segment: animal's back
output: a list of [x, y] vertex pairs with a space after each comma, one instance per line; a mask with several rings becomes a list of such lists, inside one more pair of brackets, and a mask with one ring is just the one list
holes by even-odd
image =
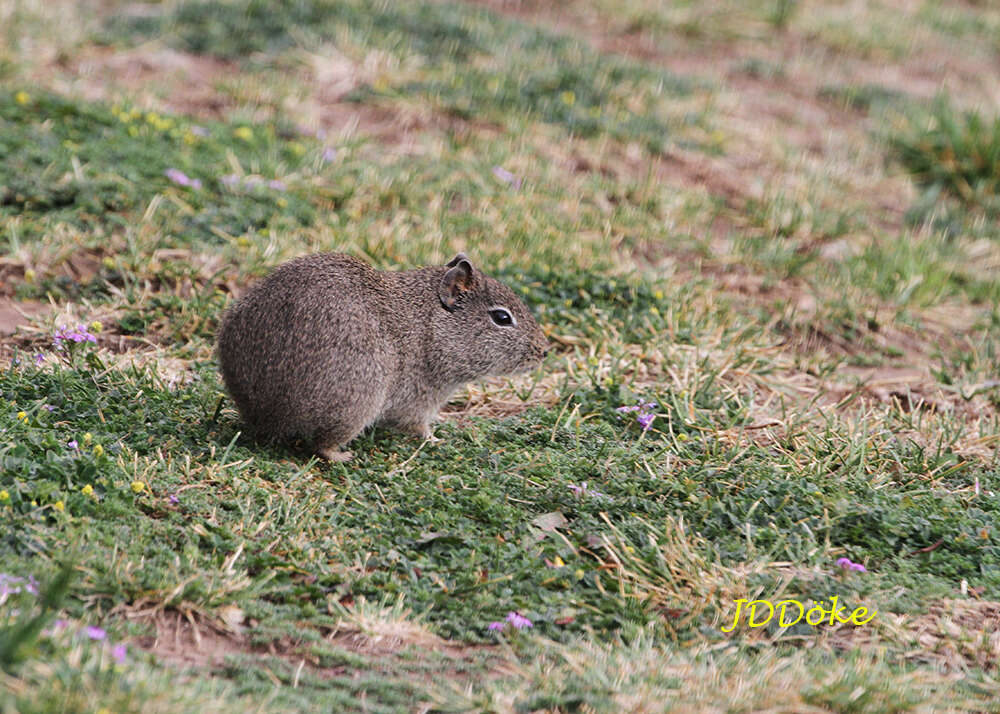
[[310, 437], [338, 416], [338, 410], [365, 408], [366, 403], [383, 398], [385, 376], [391, 369], [390, 345], [380, 336], [382, 317], [392, 301], [392, 293], [382, 274], [360, 260], [341, 254], [308, 255], [282, 265], [255, 286], [226, 314], [219, 332], [219, 357], [224, 380], [242, 415], [260, 438], [280, 439], [292, 436]]

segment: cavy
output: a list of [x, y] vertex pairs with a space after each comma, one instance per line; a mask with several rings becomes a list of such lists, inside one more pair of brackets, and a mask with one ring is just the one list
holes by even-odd
[[273, 441], [307, 438], [317, 454], [330, 461], [347, 461], [352, 454], [341, 449], [371, 424], [386, 424], [426, 438], [431, 436], [430, 423], [454, 390], [479, 377], [519, 373], [536, 367], [548, 352], [547, 340], [525, 305], [508, 287], [477, 270], [463, 253], [445, 265], [398, 272], [380, 271], [349, 255], [328, 253], [304, 256], [279, 266], [225, 312], [218, 335], [218, 355], [224, 381], [243, 418], [257, 438]]

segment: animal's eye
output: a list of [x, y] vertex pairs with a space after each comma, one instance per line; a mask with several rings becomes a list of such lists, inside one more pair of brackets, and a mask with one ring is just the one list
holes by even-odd
[[489, 311], [489, 315], [494, 323], [499, 326], [512, 326], [515, 322], [513, 317], [508, 310], [501, 308], [494, 308]]

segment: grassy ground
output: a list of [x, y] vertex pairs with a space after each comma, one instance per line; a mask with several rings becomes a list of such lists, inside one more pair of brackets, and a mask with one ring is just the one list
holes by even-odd
[[[1000, 119], [1000, 12], [988, 3], [661, 2], [592, 0], [459, 3], [316, 0], [94, 4], [0, 0], [0, 521], [0, 709], [19, 712], [230, 711], [996, 711], [1000, 649]], [[435, 445], [381, 430], [354, 442], [355, 462], [331, 465], [245, 439], [212, 357], [215, 328], [226, 304], [281, 260], [317, 250], [344, 250], [388, 269], [443, 262], [460, 249], [522, 293], [557, 349], [538, 374], [471, 385], [447, 405]], [[731, 626], [740, 598], [830, 603], [877, 612], [867, 624]], [[489, 628], [517, 612], [534, 626]]]

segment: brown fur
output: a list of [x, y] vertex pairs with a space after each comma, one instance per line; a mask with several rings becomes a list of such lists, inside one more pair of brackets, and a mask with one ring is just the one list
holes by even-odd
[[[539, 364], [548, 351], [547, 341], [527, 308], [508, 287], [476, 270], [462, 253], [447, 265], [399, 272], [378, 271], [362, 261], [344, 254], [315, 254], [286, 262], [257, 284], [224, 315], [218, 336], [218, 355], [225, 384], [246, 423], [258, 438], [276, 441], [306, 438], [320, 455], [333, 460], [346, 460], [350, 455], [336, 451], [372, 424], [384, 423], [424, 437], [431, 437], [429, 424], [448, 397], [463, 384], [481, 377], [525, 372]], [[490, 309], [503, 306], [516, 320], [515, 326], [500, 327], [490, 318]]]

